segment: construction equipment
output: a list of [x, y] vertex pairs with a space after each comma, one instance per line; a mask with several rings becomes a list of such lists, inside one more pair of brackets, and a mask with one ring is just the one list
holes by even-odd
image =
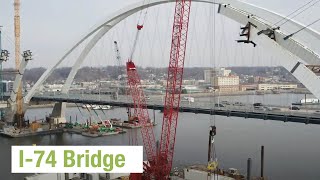
[[174, 151], [175, 142], [179, 108], [180, 108], [180, 97], [182, 89], [182, 81], [184, 69], [184, 62], [185, 58], [189, 23], [190, 12], [191, 4], [191, 0], [176, 0], [174, 19], [173, 26], [172, 41], [170, 55], [170, 59], [169, 63], [168, 72], [166, 92], [164, 108], [161, 137], [159, 154], [158, 161], [158, 173], [157, 177], [163, 179], [168, 178], [172, 167], [172, 163]]
[[[144, 146], [147, 156], [148, 163], [144, 163], [144, 179], [168, 179], [171, 171], [173, 157], [179, 108], [180, 106], [180, 96], [182, 89], [182, 82], [187, 39], [191, 4], [191, 0], [176, 0], [172, 37], [172, 41], [170, 54], [170, 58], [168, 70], [167, 86], [166, 91], [162, 129], [160, 145], [159, 149], [156, 148], [156, 143], [153, 131], [152, 126], [145, 127], [149, 120], [149, 115], [147, 110], [146, 101], [143, 90], [141, 86], [140, 78], [131, 57], [125, 66], [127, 67], [128, 83], [130, 87], [130, 91], [133, 101], [135, 112], [139, 120], [139, 122], [142, 126], [141, 130]], [[143, 26], [138, 24], [137, 27], [138, 30], [134, 44], [133, 52], [135, 47], [139, 32]], [[136, 175], [132, 175], [130, 179], [140, 179], [143, 177]], [[129, 56], [132, 57], [133, 53]]]
[[122, 75], [121, 62], [121, 56], [118, 45], [117, 41], [114, 41], [114, 46], [115, 52], [117, 63], [118, 68], [117, 70], [118, 80], [122, 78], [120, 76]]
[[[18, 72], [20, 65], [20, 55], [21, 57], [20, 48], [20, 0], [14, 0], [14, 23], [15, 41], [15, 61], [16, 69]], [[17, 122], [21, 125], [24, 117], [23, 105], [22, 86], [21, 80], [18, 85], [19, 85], [18, 91], [15, 93], [17, 93], [16, 100], [17, 105], [17, 109], [15, 117]]]
[[[118, 82], [121, 81], [122, 70], [121, 67], [121, 57], [117, 41], [114, 41], [114, 46], [115, 52], [117, 63], [118, 68], [117, 71], [117, 76], [118, 76], [117, 78]], [[115, 93], [114, 93], [112, 97], [113, 97], [113, 99], [117, 100], [118, 98], [119, 93], [120, 89], [120, 87], [118, 87], [122, 84], [120, 83], [117, 84], [117, 89]]]
[[142, 138], [147, 158], [150, 164], [154, 164], [156, 159], [156, 143], [154, 134], [152, 126], [146, 126], [150, 121], [148, 110], [146, 105], [146, 101], [143, 90], [141, 86], [140, 78], [135, 65], [130, 59], [126, 64], [128, 77], [127, 79], [134, 105], [134, 116], [138, 117], [138, 121], [141, 126], [142, 126], [141, 130]]
[[[23, 52], [23, 61], [19, 64], [19, 68], [13, 85], [13, 89], [11, 93], [10, 97], [8, 100], [8, 102], [10, 106], [10, 110], [11, 114], [7, 113], [8, 115], [8, 117], [6, 117], [6, 121], [15, 123], [14, 122], [16, 119], [16, 121], [20, 127], [22, 127], [23, 121], [23, 115], [22, 117], [19, 115], [22, 115], [18, 113], [19, 107], [18, 100], [17, 102], [18, 92], [19, 88], [27, 65], [30, 60], [32, 60], [32, 52], [29, 50]], [[18, 122], [17, 119], [20, 119]]]
[[218, 166], [218, 162], [215, 155], [214, 141], [214, 137], [216, 134], [216, 126], [211, 126], [210, 128], [209, 135], [208, 152], [208, 162], [207, 169], [211, 171], [215, 171], [216, 170]]

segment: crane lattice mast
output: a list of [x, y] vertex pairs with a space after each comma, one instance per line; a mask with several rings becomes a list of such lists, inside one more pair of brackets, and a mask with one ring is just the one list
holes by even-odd
[[[178, 114], [180, 106], [180, 98], [182, 87], [182, 82], [187, 41], [189, 21], [191, 6], [191, 0], [176, 0], [171, 46], [170, 57], [168, 72], [166, 93], [163, 118], [161, 138], [159, 152], [156, 148], [156, 143], [152, 127], [144, 125], [149, 121], [149, 115], [147, 110], [145, 97], [142, 89], [140, 79], [135, 65], [130, 58], [127, 64], [128, 83], [130, 87], [130, 91], [133, 101], [137, 116], [142, 125], [141, 129], [144, 146], [147, 156], [149, 162], [149, 166], [145, 166], [145, 178], [148, 179], [152, 178], [159, 179], [168, 179], [171, 170], [174, 151]], [[138, 25], [138, 31], [143, 27]]]
[[188, 33], [189, 20], [191, 7], [191, 0], [176, 0], [175, 12], [174, 17], [173, 27], [170, 56], [168, 71], [166, 92], [164, 108], [160, 148], [158, 160], [158, 177], [162, 179], [163, 178], [168, 178], [171, 170], [174, 151], [175, 142], [179, 108], [180, 108], [180, 98], [182, 87], [182, 81], [183, 75], [187, 41]]
[[156, 153], [156, 143], [154, 134], [153, 129], [153, 127], [149, 125], [150, 121], [149, 115], [143, 90], [141, 86], [141, 83], [140, 78], [135, 65], [130, 59], [126, 64], [127, 70], [127, 79], [130, 90], [130, 92], [129, 92], [132, 97], [134, 106], [134, 112], [136, 117], [138, 117], [139, 124], [142, 126], [141, 130], [142, 138], [145, 150], [147, 157], [147, 159], [151, 165], [152, 164], [155, 163]]
[[[15, 60], [16, 70], [19, 71], [20, 63], [21, 59], [20, 46], [20, 6], [20, 0], [14, 0], [14, 23], [15, 41]], [[17, 100], [16, 98], [17, 106], [17, 111], [15, 117], [15, 118], [21, 128], [24, 115], [23, 110], [23, 104], [22, 87], [22, 83], [20, 83], [19, 88], [17, 94]]]

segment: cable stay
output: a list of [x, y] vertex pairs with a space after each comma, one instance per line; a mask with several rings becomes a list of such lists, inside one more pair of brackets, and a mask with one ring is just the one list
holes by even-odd
[[[272, 25], [274, 27], [272, 28], [268, 28], [264, 30], [259, 31], [258, 34], [259, 35], [263, 34], [267, 35], [267, 36], [275, 41], [276, 41], [275, 32], [275, 30], [279, 30], [281, 26], [285, 24], [294, 18], [301, 14], [315, 5], [320, 2], [320, 0], [318, 0], [314, 2], [314, 0], [312, 0], [297, 9], [288, 15]], [[317, 21], [310, 24], [306, 27], [305, 27], [300, 30], [285, 37], [284, 40], [286, 40], [291, 37], [295, 34], [299, 32], [317, 22]], [[290, 16], [294, 14], [295, 14], [294, 16], [290, 17]], [[296, 14], [294, 13], [299, 12]], [[281, 21], [285, 20], [284, 22]], [[282, 22], [281, 24], [278, 23]], [[302, 9], [304, 10], [300, 11]], [[302, 8], [306, 8], [304, 9]], [[311, 6], [308, 6], [309, 5]], [[280, 25], [277, 25], [278, 24]]]
[[307, 28], [320, 21], [320, 18], [316, 20], [306, 26], [304, 26], [304, 27], [289, 35], [285, 37], [284, 36], [284, 40], [286, 40], [290, 38], [296, 34], [297, 34]]
[[82, 117], [84, 117], [84, 116], [81, 111], [77, 103], [74, 104], [78, 107], [77, 108], [79, 111]]
[[[107, 127], [105, 123], [101, 118], [98, 113], [97, 113], [95, 109], [93, 109], [92, 105], [90, 105], [96, 115], [101, 122], [105, 127]], [[110, 128], [113, 128], [112, 123], [108, 120], [107, 120], [110, 125]]]
[[[277, 25], [278, 26], [274, 29], [279, 29], [280, 27], [281, 26], [285, 24], [291, 20], [304, 12], [312, 7], [319, 2], [320, 2], [320, 0], [315, 1], [312, 5], [311, 3], [315, 0], [312, 0], [310, 1], [297, 9], [285, 17], [274, 24], [273, 26]], [[303, 10], [296, 14], [295, 13], [299, 11], [300, 10], [302, 9], [303, 9]], [[277, 24], [283, 21], [284, 20], [285, 20], [284, 22], [278, 25]], [[310, 6], [306, 7], [307, 5], [311, 4]], [[295, 15], [291, 17], [289, 16], [293, 15], [294, 13]], [[307, 7], [304, 9], [302, 8]]]

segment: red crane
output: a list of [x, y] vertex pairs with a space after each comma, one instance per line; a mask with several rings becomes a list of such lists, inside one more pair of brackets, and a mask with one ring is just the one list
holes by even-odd
[[[164, 108], [162, 129], [160, 147], [157, 154], [155, 137], [154, 136], [152, 126], [145, 126], [149, 120], [149, 116], [143, 91], [141, 87], [140, 79], [135, 66], [131, 59], [127, 63], [128, 83], [130, 87], [130, 92], [132, 96], [134, 104], [135, 112], [142, 126], [141, 130], [144, 146], [147, 156], [150, 165], [145, 165], [145, 173], [146, 179], [153, 177], [157, 179], [168, 179], [172, 166], [178, 116], [180, 105], [180, 96], [182, 88], [182, 82], [187, 39], [191, 4], [191, 0], [176, 0], [172, 37], [169, 66], [168, 69], [167, 84]], [[132, 176], [131, 179], [136, 179], [140, 176]]]
[[164, 108], [163, 118], [162, 129], [158, 162], [158, 166], [161, 170], [159, 176], [162, 177], [168, 177], [171, 170], [174, 151], [175, 142], [179, 108], [180, 108], [180, 98], [182, 87], [182, 81], [184, 69], [184, 63], [186, 51], [188, 32], [189, 21], [191, 6], [191, 0], [176, 0], [175, 12], [174, 17], [172, 37], [170, 56], [168, 71], [166, 93]]
[[133, 60], [129, 60], [126, 64], [127, 69], [128, 83], [128, 84], [130, 88], [130, 93], [132, 97], [134, 106], [134, 117], [138, 117], [138, 121], [141, 126], [142, 126], [141, 130], [142, 138], [145, 150], [147, 156], [147, 160], [152, 164], [156, 163], [155, 162], [156, 156], [156, 143], [154, 134], [153, 130], [153, 126], [149, 125], [151, 124], [148, 111], [146, 104], [146, 101], [143, 90], [141, 86], [140, 78], [135, 65], [132, 61]]

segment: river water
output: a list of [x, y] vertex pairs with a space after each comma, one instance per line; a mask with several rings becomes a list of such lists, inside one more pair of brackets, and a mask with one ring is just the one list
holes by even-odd
[[[230, 117], [215, 116], [187, 113], [180, 113], [178, 125], [174, 158], [174, 166], [183, 166], [195, 164], [206, 163], [207, 154], [208, 132], [209, 126], [215, 124], [217, 127], [217, 135], [215, 139], [216, 150], [219, 161], [222, 168], [238, 168], [242, 173], [246, 173], [246, 164], [247, 158], [253, 158], [253, 174], [258, 176], [260, 167], [260, 146], [265, 145], [265, 174], [269, 179], [282, 180], [320, 180], [320, 175], [318, 171], [320, 167], [320, 126], [259, 120]], [[44, 145], [127, 145], [129, 141], [128, 136], [134, 132], [128, 132], [128, 133], [115, 136], [92, 138], [85, 137], [73, 134], [52, 135], [37, 137], [30, 137], [18, 139], [8, 139], [0, 136], [0, 142], [2, 146], [0, 149], [0, 164], [1, 180], [18, 180], [23, 179], [24, 174], [11, 174], [11, 156], [10, 151], [12, 145], [31, 145], [31, 144]], [[252, 102], [252, 98], [261, 99], [262, 102], [272, 102], [272, 104], [286, 105], [295, 102], [304, 97], [304, 95], [294, 95], [283, 94], [279, 95], [266, 95], [253, 97], [249, 96], [229, 97], [221, 97], [221, 100]], [[87, 119], [90, 115], [82, 109], [74, 108], [68, 108], [66, 113], [74, 122], [76, 115], [79, 122]], [[106, 118], [117, 118], [126, 119], [126, 109], [122, 108], [116, 108], [112, 110], [105, 111], [106, 115], [100, 113], [101, 117]], [[50, 113], [52, 109], [48, 108], [32, 109], [27, 111], [26, 115], [29, 119], [38, 118], [44, 118], [46, 114]], [[162, 113], [155, 111], [156, 121], [159, 125], [154, 128], [157, 140], [161, 130]], [[150, 111], [151, 119], [154, 112]]]

